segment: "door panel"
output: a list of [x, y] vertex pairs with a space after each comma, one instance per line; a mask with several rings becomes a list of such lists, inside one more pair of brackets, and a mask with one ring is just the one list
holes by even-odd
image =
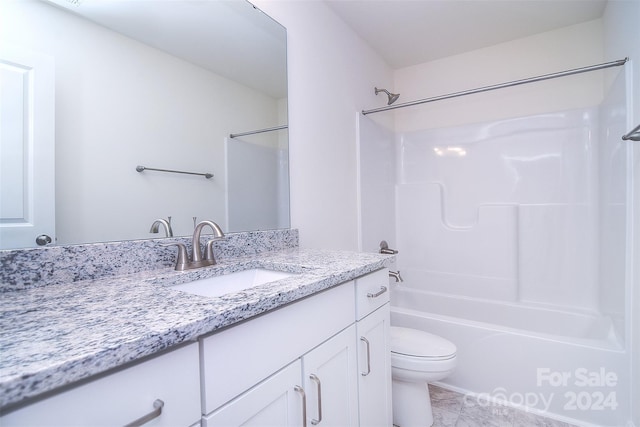
[[54, 116], [55, 112], [54, 63], [53, 58], [42, 54], [3, 47], [0, 51], [0, 249], [35, 247], [37, 236], [50, 236], [39, 239], [41, 243], [55, 242], [55, 129]]

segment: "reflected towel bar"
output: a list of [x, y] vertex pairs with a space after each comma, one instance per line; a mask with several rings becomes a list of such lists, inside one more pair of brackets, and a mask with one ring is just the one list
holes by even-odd
[[452, 93], [414, 101], [408, 102], [362, 111], [363, 115], [385, 111], [437, 101], [483, 92], [530, 83], [566, 76], [623, 65], [628, 61], [628, 57], [620, 60], [574, 69], [534, 77], [493, 85]]
[[163, 172], [176, 173], [203, 176], [207, 179], [213, 178], [214, 175], [209, 173], [201, 173], [182, 171], [165, 169], [151, 168], [139, 165], [135, 167], [137, 172], [142, 172], [145, 170], [158, 171]]
[[287, 125], [283, 125], [281, 126], [280, 126], [268, 128], [257, 130], [240, 133], [232, 134], [229, 135], [230, 138], [234, 138], [236, 137], [249, 135], [280, 130], [287, 129], [288, 127]]
[[626, 134], [622, 136], [622, 140], [640, 141], [640, 125], [636, 126], [636, 127]]

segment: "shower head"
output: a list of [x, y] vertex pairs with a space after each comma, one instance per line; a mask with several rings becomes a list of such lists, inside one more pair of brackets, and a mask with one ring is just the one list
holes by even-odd
[[388, 104], [386, 105], [390, 105], [392, 104], [399, 98], [400, 94], [393, 94], [388, 91], [385, 89], [378, 89], [376, 86], [375, 91], [376, 96], [379, 92], [384, 92], [387, 94], [388, 98]]

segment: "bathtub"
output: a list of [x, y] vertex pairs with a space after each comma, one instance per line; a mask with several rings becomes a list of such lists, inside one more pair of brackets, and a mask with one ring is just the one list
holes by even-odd
[[442, 386], [469, 394], [465, 399], [471, 399], [481, 405], [494, 405], [499, 402], [537, 412], [558, 419], [581, 425], [619, 426], [625, 423], [630, 403], [626, 400], [629, 374], [624, 347], [616, 336], [610, 318], [587, 312], [570, 312], [544, 307], [457, 296], [414, 289], [394, 284], [391, 297], [391, 324], [397, 326], [410, 327], [434, 333], [451, 341], [457, 346], [458, 366], [453, 374], [440, 382]]

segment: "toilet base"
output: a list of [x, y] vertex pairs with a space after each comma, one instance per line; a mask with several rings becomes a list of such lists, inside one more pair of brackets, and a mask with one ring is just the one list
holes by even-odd
[[433, 423], [433, 417], [430, 396], [427, 382], [407, 382], [394, 379], [392, 382], [392, 388], [393, 424], [400, 427], [430, 427]]

